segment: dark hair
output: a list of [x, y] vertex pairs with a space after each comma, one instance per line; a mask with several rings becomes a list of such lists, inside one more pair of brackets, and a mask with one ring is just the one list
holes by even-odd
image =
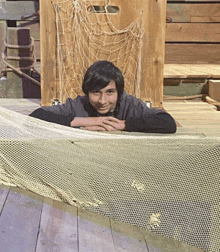
[[107, 86], [111, 81], [115, 81], [116, 85], [116, 88], [119, 96], [123, 93], [124, 89], [124, 78], [121, 72], [112, 62], [106, 61], [97, 61], [88, 68], [84, 76], [83, 84], [82, 85], [82, 90], [87, 96], [89, 92], [96, 89], [101, 89]]

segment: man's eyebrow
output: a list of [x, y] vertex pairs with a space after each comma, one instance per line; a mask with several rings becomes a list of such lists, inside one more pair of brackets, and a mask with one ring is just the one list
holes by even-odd
[[118, 89], [115, 88], [111, 88], [107, 89], [107, 91], [114, 91]]

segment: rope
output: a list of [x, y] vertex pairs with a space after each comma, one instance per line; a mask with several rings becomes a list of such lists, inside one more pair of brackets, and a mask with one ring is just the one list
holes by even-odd
[[[122, 29], [118, 29], [112, 21], [112, 18], [117, 19], [119, 16], [106, 13], [91, 12], [90, 7], [94, 5], [94, 1], [76, 0], [77, 1], [69, 0], [55, 3], [54, 6], [56, 20], [57, 44], [57, 55], [58, 77], [59, 88], [58, 91], [59, 100], [64, 100], [68, 97], [74, 98], [81, 93], [81, 85], [85, 71], [91, 64], [98, 60], [108, 60], [114, 63], [123, 73], [125, 81], [125, 88], [128, 93], [140, 92], [138, 85], [141, 65], [139, 64], [143, 34], [143, 13], [141, 12], [139, 16], [126, 27]], [[108, 6], [108, 1], [105, 0], [102, 6]]]
[[198, 98], [202, 98], [206, 95], [204, 94], [198, 94], [200, 95], [186, 96], [172, 96], [164, 95], [163, 98], [165, 100], [190, 100]]
[[[31, 43], [28, 45], [12, 45], [5, 42], [5, 49], [3, 53], [2, 51], [2, 58], [4, 63], [6, 64], [7, 68], [6, 68], [2, 71], [5, 72], [13, 71], [26, 78], [30, 80], [34, 83], [40, 86], [40, 82], [39, 82], [27, 74], [22, 71], [33, 69], [34, 69], [34, 71], [40, 74], [34, 67], [36, 61], [34, 53], [34, 40], [35, 39], [31, 38]], [[8, 56], [7, 55], [7, 48], [18, 49], [32, 49], [31, 52], [31, 56], [29, 57]], [[16, 67], [8, 63], [7, 60], [20, 60], [18, 61], [24, 60], [28, 60], [32, 62], [30, 65], [31, 66], [23, 67]]]

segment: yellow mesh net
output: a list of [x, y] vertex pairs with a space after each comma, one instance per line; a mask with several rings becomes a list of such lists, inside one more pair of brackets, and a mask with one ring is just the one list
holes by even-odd
[[118, 133], [113, 134], [84, 131], [47, 122], [13, 112], [0, 107], [0, 182], [6, 185], [17, 186], [30, 190], [36, 193], [93, 211], [130, 224], [138, 225], [146, 229], [187, 243], [210, 252], [219, 252], [220, 244], [220, 182], [220, 138], [210, 138], [198, 136], [147, 134], [135, 134], [131, 135]]
[[93, 1], [75, 0], [77, 1], [69, 0], [67, 1], [61, 1], [58, 3], [54, 3], [54, 7], [56, 16], [57, 38], [57, 53], [58, 57], [57, 61], [59, 72], [59, 89], [61, 102], [65, 101], [68, 96], [73, 98], [77, 95], [82, 93], [81, 88], [84, 73], [91, 64], [98, 60], [108, 60], [113, 62], [121, 70], [124, 75], [125, 81], [125, 88], [128, 93], [132, 94], [136, 94], [138, 80], [140, 73], [140, 64], [137, 63], [140, 56], [141, 39], [143, 35], [142, 22], [142, 14], [127, 27], [122, 29], [116, 28], [115, 21], [118, 17], [118, 10], [112, 6], [108, 6], [108, 0], [102, 1], [102, 6], [94, 6]]

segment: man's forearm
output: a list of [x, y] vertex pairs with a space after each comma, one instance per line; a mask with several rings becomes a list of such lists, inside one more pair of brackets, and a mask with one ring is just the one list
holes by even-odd
[[75, 117], [71, 122], [70, 126], [73, 127], [83, 127], [92, 126], [96, 125], [94, 121], [94, 118], [92, 117]]
[[73, 118], [73, 115], [63, 115], [54, 113], [50, 111], [45, 111], [44, 109], [40, 108], [38, 108], [29, 115], [29, 116], [33, 117], [46, 121], [56, 123], [61, 125], [70, 126], [70, 124]]

